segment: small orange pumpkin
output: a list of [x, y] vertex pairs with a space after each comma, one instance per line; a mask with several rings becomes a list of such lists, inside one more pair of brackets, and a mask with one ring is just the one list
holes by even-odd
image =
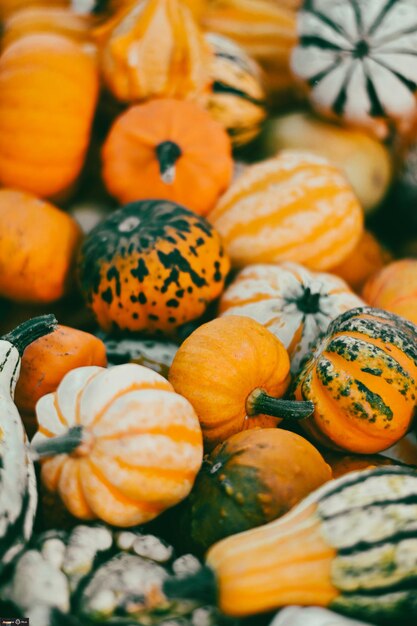
[[68, 0], [1, 0], [0, 7], [0, 17], [4, 18], [21, 9], [30, 7], [45, 6], [46, 2], [50, 6], [64, 7], [68, 5]]
[[230, 436], [248, 428], [263, 426], [275, 427], [284, 417], [304, 417], [312, 411], [311, 403], [296, 404], [280, 400], [287, 389], [290, 381], [290, 366], [288, 354], [281, 341], [259, 323], [247, 317], [231, 315], [213, 320], [201, 326], [190, 335], [178, 349], [170, 369], [169, 378], [176, 391], [188, 399], [195, 409], [201, 424], [206, 447], [210, 449]]
[[227, 250], [234, 266], [241, 267], [254, 263], [275, 263], [283, 261], [295, 261], [315, 270], [326, 270], [344, 260], [359, 241], [363, 228], [363, 212], [347, 181], [337, 168], [319, 156], [297, 151], [284, 151], [277, 157], [248, 167], [222, 197], [208, 218], [222, 236]]
[[111, 129], [103, 149], [103, 177], [109, 192], [123, 204], [140, 199], [154, 198], [172, 200], [201, 215], [205, 215], [215, 204], [219, 196], [227, 187], [232, 179], [233, 165], [230, 140], [222, 126], [211, 118], [210, 114], [191, 102], [166, 99], [132, 107], [118, 118]]
[[62, 297], [70, 288], [75, 257], [81, 238], [81, 229], [72, 218], [52, 205], [24, 192], [5, 189], [0, 189], [0, 295], [21, 302], [41, 303], [54, 301]]
[[363, 298], [369, 305], [395, 313], [417, 324], [417, 259], [402, 259], [391, 263], [369, 278], [363, 289]]

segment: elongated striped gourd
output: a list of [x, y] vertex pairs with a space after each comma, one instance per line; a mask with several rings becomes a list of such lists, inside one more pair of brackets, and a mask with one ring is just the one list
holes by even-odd
[[234, 266], [241, 267], [254, 263], [275, 263], [283, 261], [292, 261], [300, 263], [312, 269], [325, 270], [339, 263], [351, 252], [361, 236], [363, 228], [363, 214], [357, 199], [341, 172], [333, 165], [321, 157], [305, 152], [288, 150], [283, 152], [277, 157], [248, 167], [222, 197], [208, 218], [222, 236], [226, 248]]
[[328, 483], [313, 493], [282, 518], [266, 525], [225, 539], [210, 549], [207, 556], [207, 568], [194, 577], [181, 582], [167, 582], [164, 589], [169, 597], [181, 597], [183, 592], [196, 597], [203, 591], [207, 600], [210, 590], [217, 594], [219, 605], [225, 613], [238, 616], [250, 615], [279, 608], [287, 605], [322, 606], [366, 621], [386, 624], [415, 624], [417, 617], [417, 473], [413, 468], [386, 467], [352, 473]]
[[371, 454], [387, 449], [403, 437], [411, 425], [417, 402], [417, 326], [394, 314], [370, 307], [362, 307], [345, 312], [333, 321], [311, 357], [304, 365], [294, 383], [294, 398], [309, 400], [315, 404], [314, 414], [302, 423], [303, 430], [321, 444], [363, 454]]

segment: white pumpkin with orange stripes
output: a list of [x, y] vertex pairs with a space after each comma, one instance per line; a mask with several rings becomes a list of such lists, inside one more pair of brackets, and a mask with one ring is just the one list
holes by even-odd
[[305, 152], [288, 150], [283, 152], [277, 157], [248, 167], [243, 175], [237, 179], [223, 196], [208, 218], [221, 235], [234, 267], [242, 267], [254, 263], [276, 263], [284, 261], [298, 262], [314, 270], [326, 270], [336, 265], [346, 258], [358, 242], [363, 230], [363, 211], [351, 188], [338, 168], [319, 156]]
[[203, 452], [201, 430], [195, 411], [187, 400], [174, 392], [172, 385], [156, 372], [136, 364], [126, 364], [107, 369], [96, 367], [84, 367], [73, 370], [64, 377], [56, 392], [39, 399], [36, 410], [40, 429], [32, 441], [33, 456], [43, 459], [41, 477], [46, 487], [53, 492], [58, 492], [71, 514], [85, 520], [99, 518], [112, 525], [126, 527], [143, 523], [154, 518], [164, 510], [176, 504], [189, 494], [201, 465]]
[[220, 315], [240, 315], [250, 317], [262, 324], [280, 339], [289, 352], [292, 372], [297, 372], [303, 359], [307, 356], [319, 336], [326, 331], [330, 322], [340, 314], [350, 309], [364, 305], [363, 301], [351, 291], [343, 280], [330, 274], [312, 272], [297, 264], [287, 262], [279, 265], [250, 265], [240, 272], [224, 293], [220, 302]]

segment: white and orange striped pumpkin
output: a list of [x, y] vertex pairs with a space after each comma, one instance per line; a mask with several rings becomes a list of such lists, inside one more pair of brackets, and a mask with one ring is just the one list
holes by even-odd
[[143, 523], [154, 518], [167, 508], [176, 504], [189, 494], [202, 461], [202, 435], [198, 419], [190, 403], [175, 392], [171, 384], [156, 372], [136, 364], [127, 364], [107, 369], [96, 367], [85, 367], [74, 369], [65, 376], [55, 393], [40, 398], [36, 407], [39, 429], [32, 442], [34, 454], [43, 459], [41, 476], [44, 484], [51, 492], [58, 492], [71, 514], [85, 520], [99, 518], [112, 525], [126, 527]]
[[363, 213], [359, 203], [346, 180], [338, 168], [319, 156], [305, 152], [285, 150], [277, 157], [248, 167], [223, 196], [208, 218], [222, 236], [227, 251], [235, 267], [242, 267], [254, 263], [276, 263], [284, 261], [298, 262], [314, 270], [326, 270], [344, 260], [356, 245], [363, 231]]
[[312, 272], [297, 264], [291, 263], [283, 263], [279, 265], [250, 265], [240, 272], [224, 293], [220, 302], [220, 315], [240, 315], [250, 317], [262, 324], [281, 340], [289, 352], [292, 372], [297, 372], [303, 359], [307, 356], [319, 336], [327, 330], [329, 323], [341, 313], [364, 304], [360, 298], [351, 292], [347, 284], [341, 279], [330, 274]]

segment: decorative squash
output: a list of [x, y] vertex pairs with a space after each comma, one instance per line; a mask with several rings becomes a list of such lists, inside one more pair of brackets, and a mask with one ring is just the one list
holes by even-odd
[[95, 367], [80, 367], [66, 374], [55, 393], [46, 395], [38, 401], [36, 409], [40, 429], [31, 443], [35, 456], [44, 457], [41, 476], [44, 483], [50, 491], [58, 493], [73, 516], [86, 520], [99, 518], [112, 525], [123, 527], [138, 525], [152, 519], [187, 496], [202, 462], [202, 439], [197, 417], [189, 402], [174, 392], [172, 387], [161, 375], [134, 363], [106, 369]]
[[21, 356], [27, 346], [38, 338], [52, 331], [57, 323], [53, 315], [47, 315], [27, 321], [0, 339], [0, 476], [0, 574], [23, 549], [26, 543], [31, 538], [37, 503], [36, 481], [33, 464], [28, 453], [27, 439], [19, 413], [13, 399], [16, 382], [19, 376]]
[[242, 315], [250, 317], [263, 325], [281, 340], [289, 353], [292, 372], [298, 372], [301, 363], [309, 353], [320, 335], [326, 331], [331, 320], [345, 311], [365, 304], [357, 296], [353, 294], [342, 280], [329, 274], [311, 272], [300, 265], [292, 263], [283, 263], [279, 265], [251, 265], [242, 270], [224, 292], [220, 301], [219, 311], [221, 315]]
[[98, 81], [94, 59], [77, 43], [64, 36], [50, 33], [41, 33], [22, 37], [8, 46], [0, 56], [0, 184], [32, 192], [40, 196], [52, 196], [62, 193], [75, 183], [82, 167], [89, 139], [91, 124], [97, 99]]
[[223, 538], [266, 523], [280, 517], [311, 492], [332, 478], [331, 470], [319, 453], [311, 444], [297, 434], [281, 429], [267, 428], [237, 433], [220, 445], [203, 461], [203, 465], [190, 496], [187, 510], [189, 522], [183, 529], [194, 550], [203, 553], [217, 541]]
[[363, 289], [363, 296], [366, 302], [371, 306], [383, 309], [392, 312], [405, 318], [417, 325], [417, 259], [402, 259], [393, 262], [369, 278]]
[[275, 156], [282, 150], [288, 149], [299, 150], [307, 150], [323, 156], [336, 165], [342, 170], [366, 213], [371, 213], [376, 209], [385, 196], [392, 181], [393, 175], [393, 165], [390, 153], [382, 143], [363, 131], [355, 129], [342, 127], [320, 119], [308, 113], [300, 112], [291, 113], [271, 118], [266, 122], [265, 130], [262, 136], [262, 154], [267, 158]]
[[117, 119], [110, 132], [103, 148], [103, 175], [108, 191], [122, 203], [151, 198], [171, 200], [179, 203], [198, 214], [205, 215], [215, 204], [219, 196], [228, 186], [232, 178], [233, 166], [230, 141], [225, 131], [208, 113], [193, 103], [167, 99], [153, 101], [147, 104], [130, 108]]
[[[204, 102], [210, 83], [209, 65], [211, 58], [210, 49], [198, 27], [189, 8], [180, 0], [149, 0], [135, 3], [116, 14], [116, 19], [111, 18], [110, 29], [99, 46], [102, 71], [106, 85], [116, 98], [125, 102], [146, 100], [158, 97], [167, 98], [191, 98]], [[100, 40], [108, 27], [105, 23], [99, 30]]]
[[79, 272], [82, 290], [101, 327], [107, 332], [113, 329], [154, 332], [159, 330], [173, 335], [177, 327], [202, 315], [210, 302], [221, 294], [230, 265], [228, 258], [224, 253], [219, 235], [205, 220], [172, 202], [155, 200], [150, 200], [127, 205], [111, 215], [94, 229], [86, 238], [81, 249]]
[[304, 365], [294, 385], [296, 399], [311, 400], [315, 406], [314, 414], [300, 425], [316, 441], [326, 446], [363, 454], [376, 453], [388, 448], [405, 435], [411, 424], [415, 412], [417, 391], [417, 327], [396, 315], [377, 309], [365, 307], [346, 312], [333, 321], [310, 359]]
[[206, 447], [210, 449], [227, 438], [245, 429], [260, 426], [275, 426], [285, 417], [301, 419], [311, 414], [312, 404], [308, 402], [299, 404], [278, 399], [287, 391], [290, 380], [288, 355], [282, 343], [271, 333], [259, 323], [247, 317], [231, 315], [213, 320], [201, 326], [190, 335], [178, 349], [169, 372], [169, 379], [175, 390], [191, 402], [199, 418]]
[[299, 45], [293, 51], [291, 64], [293, 72], [310, 86], [310, 100], [317, 109], [327, 114], [338, 117], [349, 123], [370, 128], [380, 136], [384, 136], [390, 123], [394, 124], [401, 130], [408, 130], [417, 116], [416, 92], [417, 88], [417, 66], [415, 58], [415, 48], [417, 40], [417, 5], [407, 0], [370, 0], [365, 3], [353, 3], [349, 0], [336, 0], [331, 3], [321, 0], [310, 0], [298, 14]]
[[382, 466], [403, 465], [388, 457], [381, 455], [351, 455], [339, 452], [324, 450], [323, 453], [323, 457], [330, 466], [335, 479], [348, 473], [360, 471]]
[[0, 9], [0, 17], [4, 18], [21, 9], [32, 7], [45, 6], [46, 1], [50, 7], [64, 7], [68, 5], [68, 0], [1, 0]]
[[37, 401], [43, 396], [56, 390], [63, 377], [71, 370], [83, 366], [98, 366], [103, 367], [107, 366], [106, 349], [104, 343], [95, 336], [77, 329], [60, 325], [50, 334], [35, 341], [26, 349], [22, 358], [20, 377], [16, 388], [15, 401], [19, 410], [25, 413], [34, 413]]
[[278, 157], [248, 167], [242, 176], [237, 179], [223, 196], [208, 218], [222, 236], [233, 265], [239, 267], [255, 263], [274, 263], [288, 260], [301, 263], [312, 269], [325, 270], [343, 260], [353, 250], [362, 233], [363, 218], [361, 208], [348, 184], [338, 169], [322, 158], [312, 154], [295, 151], [283, 151]]
[[269, 626], [370, 626], [369, 623], [350, 619], [323, 608], [319, 607], [301, 607], [291, 606], [285, 608], [279, 612]]
[[74, 259], [81, 236], [81, 230], [72, 218], [52, 205], [24, 192], [7, 189], [0, 189], [0, 231], [1, 235], [0, 258], [0, 295], [17, 301], [38, 303], [51, 302], [60, 298], [66, 293], [71, 285], [71, 275]]
[[211, 68], [212, 86], [210, 95], [206, 106], [213, 117], [223, 125], [228, 131], [234, 146], [241, 146], [253, 140], [259, 133], [261, 129], [261, 124], [266, 116], [265, 92], [263, 88], [260, 67], [247, 55], [245, 51], [229, 39], [214, 33], [207, 33], [206, 38], [214, 53]]
[[169, 597], [203, 596], [206, 602], [210, 596], [210, 589], [225, 613], [238, 616], [250, 615], [290, 605], [320, 606], [374, 623], [395, 624], [414, 623], [417, 616], [414, 579], [416, 575], [417, 546], [417, 533], [415, 521], [415, 501], [417, 494], [417, 471], [394, 466], [350, 474], [326, 484], [305, 499], [285, 516], [266, 525], [225, 539], [212, 547], [207, 556], [207, 568], [182, 581], [166, 581], [164, 588]]
[[168, 378], [168, 372], [178, 347], [175, 343], [169, 341], [146, 338], [142, 338], [135, 336], [123, 337], [121, 338], [103, 335], [102, 337], [110, 365], [117, 365], [127, 363], [136, 363], [151, 369], [155, 371], [166, 378]]
[[354, 291], [360, 292], [368, 279], [375, 273], [386, 265], [392, 259], [391, 255], [380, 243], [370, 231], [365, 230], [357, 245], [347, 258], [341, 263], [330, 270], [333, 273], [339, 276], [347, 282]]

